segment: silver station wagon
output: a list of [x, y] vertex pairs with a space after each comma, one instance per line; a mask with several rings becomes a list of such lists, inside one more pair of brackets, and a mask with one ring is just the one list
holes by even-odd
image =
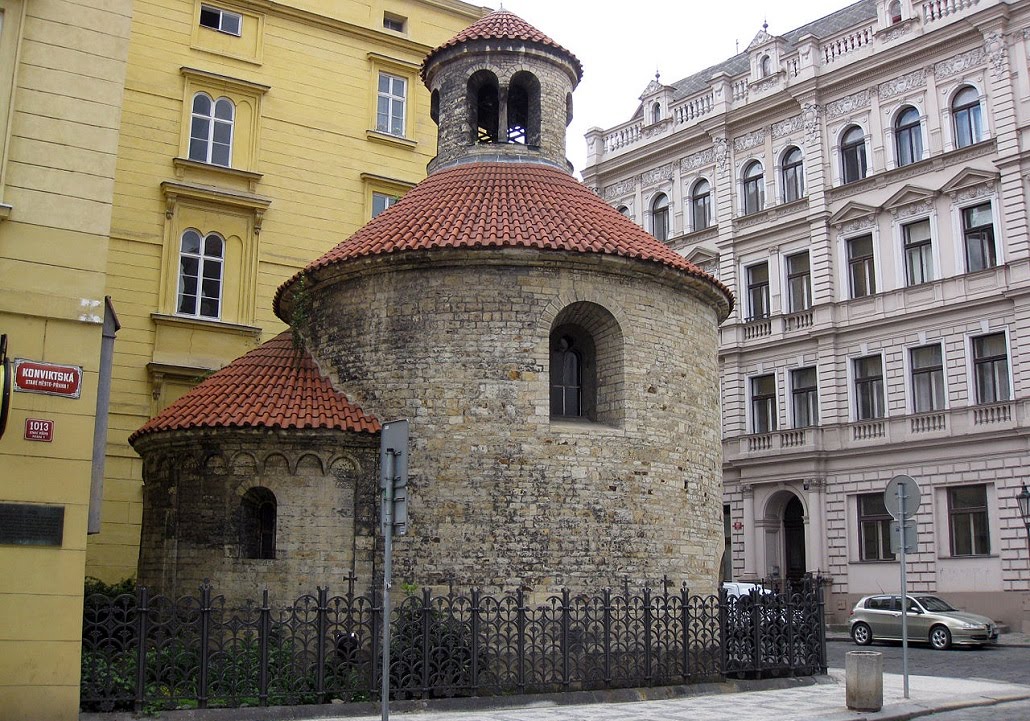
[[[997, 624], [988, 617], [960, 611], [938, 597], [930, 595], [908, 595], [907, 623], [909, 640], [915, 642], [926, 642], [936, 649], [942, 650], [954, 645], [979, 645], [996, 643], [998, 636]], [[857, 645], [867, 645], [876, 640], [900, 641], [902, 637], [901, 595], [875, 595], [862, 598], [850, 613], [850, 635]]]

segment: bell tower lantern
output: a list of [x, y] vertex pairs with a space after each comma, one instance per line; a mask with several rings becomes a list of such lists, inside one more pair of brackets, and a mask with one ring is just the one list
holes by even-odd
[[422, 77], [432, 95], [431, 114], [438, 127], [438, 154], [428, 165], [429, 172], [467, 162], [543, 162], [568, 170], [572, 169], [566, 158], [565, 131], [572, 118], [572, 93], [582, 77], [582, 65], [573, 54], [511, 12], [501, 10], [491, 13], [430, 53], [423, 64]]

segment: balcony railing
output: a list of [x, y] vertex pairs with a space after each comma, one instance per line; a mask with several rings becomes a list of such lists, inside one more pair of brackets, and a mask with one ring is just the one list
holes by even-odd
[[979, 0], [930, 0], [922, 3], [922, 11], [924, 23], [928, 23], [955, 15], [964, 10], [974, 7], [979, 4]]
[[912, 416], [910, 419], [910, 429], [913, 434], [920, 434], [947, 430], [947, 415], [943, 412], [933, 412]]
[[771, 319], [767, 317], [758, 319], [749, 319], [744, 327], [745, 340], [749, 340], [770, 336], [772, 332], [772, 326]]
[[974, 417], [974, 425], [984, 425], [1009, 422], [1012, 418], [1012, 402], [1004, 402], [995, 404], [974, 407], [973, 411]]
[[858, 441], [885, 438], [887, 425], [885, 420], [880, 419], [878, 420], [858, 422], [852, 425], [852, 439]]
[[813, 327], [814, 322], [814, 315], [813, 310], [809, 309], [804, 311], [793, 313], [785, 316], [784, 320], [786, 332]]
[[831, 40], [822, 46], [823, 62], [829, 64], [834, 62], [841, 57], [868, 45], [872, 44], [876, 25], [870, 25]]

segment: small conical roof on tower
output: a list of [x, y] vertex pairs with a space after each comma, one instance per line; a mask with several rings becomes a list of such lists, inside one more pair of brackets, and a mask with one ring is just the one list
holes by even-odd
[[324, 429], [370, 433], [379, 432], [379, 422], [334, 390], [328, 379], [321, 374], [308, 353], [294, 347], [288, 330], [249, 352], [213, 374], [164, 410], [131, 435], [128, 441], [133, 444], [143, 436], [160, 432], [204, 428], [259, 428]]
[[501, 9], [492, 12], [485, 16], [430, 52], [423, 61], [423, 79], [425, 79], [425, 69], [440, 52], [468, 41], [483, 40], [509, 40], [536, 43], [558, 51], [566, 55], [574, 67], [578, 78], [582, 78], [582, 64], [575, 55], [532, 25], [510, 11]]

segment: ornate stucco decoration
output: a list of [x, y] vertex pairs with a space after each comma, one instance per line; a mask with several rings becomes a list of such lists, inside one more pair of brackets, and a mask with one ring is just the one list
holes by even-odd
[[941, 188], [941, 192], [950, 196], [953, 201], [960, 202], [994, 195], [996, 187], [1000, 177], [999, 173], [970, 168], [965, 168]]
[[689, 172], [701, 167], [712, 165], [716, 162], [716, 156], [715, 147], [710, 148], [687, 156], [682, 159], [680, 165], [682, 171]]
[[824, 109], [826, 113], [827, 118], [831, 119], [850, 114], [856, 110], [863, 109], [869, 106], [870, 102], [870, 90], [862, 90], [862, 91], [852, 94], [826, 104]]
[[727, 168], [729, 159], [728, 146], [728, 142], [726, 138], [720, 138], [715, 138], [714, 145], [714, 149], [717, 166], [720, 170], [724, 170]]
[[607, 200], [613, 200], [619, 197], [631, 194], [636, 190], [637, 184], [636, 177], [620, 181], [616, 183], [604, 187], [604, 198]]
[[773, 123], [771, 127], [771, 137], [775, 140], [789, 135], [793, 132], [801, 130], [803, 126], [803, 119], [802, 115], [797, 115], [779, 122]]
[[803, 125], [806, 139], [810, 141], [818, 138], [820, 119], [822, 108], [818, 103], [804, 103], [802, 110]]
[[984, 32], [984, 50], [991, 64], [993, 73], [996, 78], [1002, 78], [1006, 76], [1008, 71], [1007, 64], [1007, 51], [1005, 38], [1003, 32], [995, 31]]
[[956, 55], [935, 64], [934, 69], [934, 75], [937, 80], [942, 80], [963, 72], [971, 68], [982, 65], [986, 60], [986, 52], [984, 48], [980, 47], [970, 51]]
[[668, 164], [643, 173], [640, 177], [641, 183], [641, 187], [645, 187], [652, 186], [671, 179], [673, 174], [673, 164]]
[[926, 71], [922, 68], [894, 79], [881, 83], [878, 87], [878, 95], [881, 100], [887, 100], [917, 88], [925, 87], [926, 83]]
[[763, 128], [750, 133], [734, 138], [733, 145], [734, 152], [744, 152], [762, 144], [764, 141], [765, 133]]

